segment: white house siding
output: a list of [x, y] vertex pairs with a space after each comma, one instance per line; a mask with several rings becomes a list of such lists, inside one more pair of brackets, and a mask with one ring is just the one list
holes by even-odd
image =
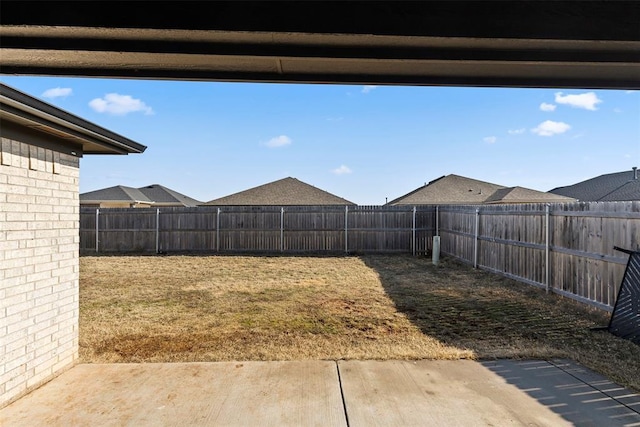
[[49, 380], [75, 363], [78, 357], [79, 275], [79, 158], [70, 155], [1, 137], [0, 167], [0, 407], [4, 406], [30, 390]]

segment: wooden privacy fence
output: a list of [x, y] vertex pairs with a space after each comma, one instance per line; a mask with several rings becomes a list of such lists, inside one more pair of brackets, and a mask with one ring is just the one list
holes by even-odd
[[614, 250], [614, 246], [635, 250], [640, 249], [640, 202], [592, 202], [593, 203], [457, 206], [438, 207], [436, 233], [441, 236], [441, 252], [483, 269], [556, 292], [609, 311], [613, 308], [629, 256]]
[[376, 253], [399, 252], [422, 254], [427, 253], [433, 232], [434, 207], [415, 208], [411, 207], [350, 206], [327, 207], [305, 206], [282, 207], [217, 207], [137, 209], [81, 209], [80, 226], [80, 247], [82, 252], [173, 252], [180, 251], [199, 252], [272, 252], [295, 253]]
[[322, 207], [299, 206], [291, 207], [219, 207], [140, 209], [106, 209], [82, 208], [80, 219], [80, 247], [82, 252], [193, 252], [330, 253], [385, 253], [398, 252], [426, 255], [431, 249], [432, 237], [439, 234], [441, 252], [477, 267], [555, 292], [606, 310], [612, 311], [629, 255], [613, 250], [614, 246], [640, 251], [640, 202], [605, 202], [595, 203], [453, 206], [382, 207], [378, 206]]

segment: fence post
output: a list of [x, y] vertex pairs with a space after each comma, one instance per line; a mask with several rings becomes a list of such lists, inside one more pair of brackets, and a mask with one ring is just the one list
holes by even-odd
[[219, 252], [220, 248], [220, 219], [221, 209], [217, 207], [216, 220], [216, 252]]
[[550, 285], [550, 205], [548, 202], [545, 207], [545, 277], [546, 293], [549, 293]]
[[479, 217], [480, 209], [476, 207], [475, 214], [475, 229], [474, 250], [474, 269], [477, 268], [478, 262], [478, 251], [479, 229]]
[[95, 239], [95, 252], [98, 253], [99, 251], [99, 213], [100, 209], [98, 208], [96, 208], [96, 220]]
[[161, 209], [157, 208], [156, 213], [156, 249], [156, 253], [159, 253], [159, 220], [160, 210]]
[[348, 206], [345, 206], [345, 254], [348, 254]]
[[280, 224], [280, 251], [283, 252], [284, 250], [284, 207], [281, 207]]
[[414, 205], [413, 209], [412, 226], [412, 255], [415, 256], [416, 254], [416, 208]]
[[438, 236], [439, 234], [439, 207], [440, 206], [436, 205], [435, 212], [435, 235]]

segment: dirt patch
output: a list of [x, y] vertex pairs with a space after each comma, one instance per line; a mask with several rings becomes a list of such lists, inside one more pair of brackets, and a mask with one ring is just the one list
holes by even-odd
[[608, 314], [533, 287], [473, 269], [446, 259], [436, 268], [424, 257], [396, 256], [326, 257], [170, 256], [114, 257], [81, 257], [80, 332], [80, 355], [84, 362], [137, 362], [324, 359], [402, 359], [571, 358], [627, 386], [640, 390], [640, 347], [604, 332], [592, 332], [591, 327], [607, 325]]

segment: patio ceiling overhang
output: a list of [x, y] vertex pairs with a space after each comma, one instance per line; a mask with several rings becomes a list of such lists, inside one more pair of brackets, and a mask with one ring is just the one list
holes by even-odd
[[640, 89], [640, 2], [457, 2], [40, 2], [17, 2], [4, 0], [2, 4], [0, 71], [5, 74], [50, 75], [226, 81], [521, 87]]

